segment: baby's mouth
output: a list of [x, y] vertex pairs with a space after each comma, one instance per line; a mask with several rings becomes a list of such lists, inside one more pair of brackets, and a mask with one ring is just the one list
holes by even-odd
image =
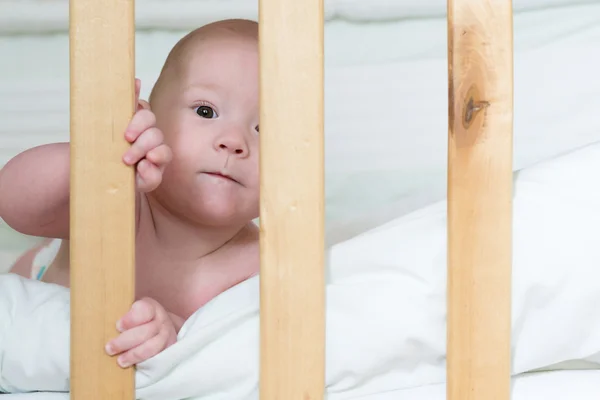
[[209, 171], [205, 171], [202, 173], [209, 175], [219, 178], [231, 181], [241, 185], [241, 183], [229, 175], [224, 173], [214, 171], [214, 172]]

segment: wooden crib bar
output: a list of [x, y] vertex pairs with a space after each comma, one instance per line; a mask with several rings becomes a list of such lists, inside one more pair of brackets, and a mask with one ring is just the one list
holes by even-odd
[[324, 314], [324, 190], [323, 49], [323, 0], [260, 0], [260, 100], [261, 238], [261, 347], [260, 400], [316, 400], [324, 398], [324, 343], [325, 339]]
[[134, 0], [70, 0], [71, 130], [71, 212], [70, 227], [71, 249], [71, 400], [130, 400], [134, 398], [134, 380], [133, 369], [121, 370], [114, 359], [104, 354], [105, 343], [117, 334], [115, 323], [130, 307], [134, 298], [134, 212], [134, 177], [132, 169], [125, 166], [121, 160], [128, 145], [124, 139], [124, 131], [134, 111]]
[[448, 0], [449, 126], [448, 219], [448, 297], [447, 400], [508, 400], [510, 396], [510, 369], [512, 226], [512, 166], [513, 84], [512, 5], [510, 0]]

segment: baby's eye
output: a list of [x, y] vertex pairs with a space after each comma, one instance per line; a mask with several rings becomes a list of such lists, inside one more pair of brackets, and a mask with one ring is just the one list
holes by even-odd
[[200, 116], [204, 118], [212, 119], [213, 118], [217, 118], [218, 116], [214, 109], [209, 106], [200, 106], [196, 108], [196, 113]]

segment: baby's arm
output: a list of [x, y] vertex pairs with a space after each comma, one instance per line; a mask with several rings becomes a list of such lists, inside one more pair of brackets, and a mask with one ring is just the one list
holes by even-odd
[[28, 235], [61, 238], [68, 238], [69, 232], [69, 209], [70, 149], [68, 143], [57, 143], [39, 146], [21, 153], [9, 161], [0, 171], [0, 217], [15, 230]]
[[[35, 236], [69, 239], [69, 216], [70, 148], [69, 143], [57, 143], [35, 147], [16, 156], [0, 170], [0, 217], [12, 228], [24, 234]], [[136, 185], [139, 192], [148, 192], [154, 190], [162, 182], [162, 173], [172, 157], [171, 150], [163, 141], [163, 134], [156, 126], [156, 119], [148, 104], [140, 102], [140, 106], [124, 133], [125, 139], [133, 144], [123, 156], [124, 164], [136, 166]], [[136, 80], [136, 96], [139, 96], [140, 83]]]

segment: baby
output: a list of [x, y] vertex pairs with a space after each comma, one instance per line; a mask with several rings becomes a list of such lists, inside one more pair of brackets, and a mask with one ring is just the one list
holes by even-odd
[[[170, 52], [148, 102], [138, 101], [139, 107], [123, 135], [132, 145], [123, 157], [123, 162], [136, 167], [136, 301], [129, 312], [117, 322], [118, 336], [107, 344], [106, 352], [117, 357], [120, 366], [128, 367], [152, 357], [174, 343], [184, 321], [199, 308], [224, 291], [259, 272], [258, 228], [251, 222], [259, 213], [258, 127], [259, 122], [258, 71], [258, 28], [255, 22], [243, 20], [226, 20], [207, 25], [192, 32], [179, 41]], [[14, 157], [0, 172], [0, 217], [16, 230], [29, 235], [51, 238], [22, 256], [12, 268], [13, 273], [69, 287], [69, 143], [57, 143], [33, 148]], [[140, 83], [136, 79], [136, 92], [139, 99]]]

